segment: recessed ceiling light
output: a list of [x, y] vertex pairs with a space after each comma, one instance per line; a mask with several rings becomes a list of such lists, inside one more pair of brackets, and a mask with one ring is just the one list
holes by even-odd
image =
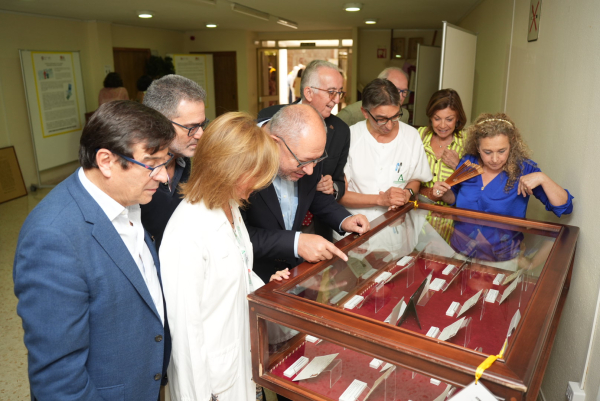
[[360, 3], [348, 3], [344, 5], [344, 7], [345, 11], [352, 12], [360, 11], [362, 7], [362, 4]]
[[151, 18], [153, 17], [153, 13], [148, 11], [142, 11], [138, 12], [138, 17], [146, 19]]
[[212, 23], [207, 23], [206, 26], [208, 28], [215, 28], [219, 25]]
[[365, 22], [365, 24], [375, 24], [377, 23], [377, 19], [366, 19]]

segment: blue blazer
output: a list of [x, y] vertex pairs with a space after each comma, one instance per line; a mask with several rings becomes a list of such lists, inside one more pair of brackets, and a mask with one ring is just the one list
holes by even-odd
[[[23, 321], [25, 344], [28, 350], [29, 376], [32, 392], [38, 400], [104, 400], [116, 401], [127, 400], [154, 401], [158, 399], [159, 391], [170, 355], [170, 336], [165, 312], [165, 328], [163, 326], [148, 289], [137, 266], [111, 222], [100, 207], [83, 187], [76, 172], [50, 192], [30, 214], [22, 227], [19, 237], [13, 271], [15, 293], [19, 300], [17, 310]], [[152, 241], [146, 232], [146, 240], [151, 252], [160, 277], [159, 261]]]

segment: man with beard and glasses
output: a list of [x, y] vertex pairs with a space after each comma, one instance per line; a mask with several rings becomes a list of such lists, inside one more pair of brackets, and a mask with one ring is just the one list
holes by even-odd
[[179, 192], [179, 184], [187, 182], [190, 174], [191, 163], [190, 158], [194, 156], [198, 142], [209, 122], [205, 115], [205, 102], [206, 94], [205, 90], [192, 80], [178, 75], [168, 75], [152, 82], [144, 97], [143, 104], [161, 113], [171, 121], [177, 135], [169, 147], [169, 152], [176, 155], [167, 167], [168, 180], [159, 187], [151, 202], [142, 206], [142, 221], [145, 228], [155, 240], [157, 252], [160, 246], [165, 228], [171, 216], [181, 201], [182, 197]]

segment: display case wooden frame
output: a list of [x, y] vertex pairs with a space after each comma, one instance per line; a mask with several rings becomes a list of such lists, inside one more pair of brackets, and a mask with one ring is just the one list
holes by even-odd
[[[300, 298], [286, 292], [300, 282], [324, 267], [325, 261], [318, 264], [303, 263], [291, 271], [290, 279], [284, 283], [272, 282], [249, 296], [253, 375], [256, 383], [294, 400], [331, 400], [269, 373], [270, 367], [277, 363], [277, 355], [270, 360], [265, 319], [382, 360], [405, 367], [461, 388], [473, 381], [476, 368], [486, 359], [487, 355], [449, 343], [404, 330], [331, 306]], [[536, 400], [550, 355], [571, 278], [579, 229], [572, 226], [548, 223], [464, 210], [421, 204], [420, 209], [449, 214], [458, 219], [478, 219], [502, 225], [509, 224], [521, 227], [525, 232], [552, 233], [556, 238], [532, 296], [522, 315], [521, 322], [508, 346], [503, 360], [499, 360], [484, 372], [481, 380], [496, 396], [509, 400]], [[388, 212], [371, 223], [372, 230], [360, 238], [372, 236], [375, 232], [415, 207], [411, 202], [396, 212]], [[358, 235], [351, 235], [335, 244], [347, 253], [358, 239]]]

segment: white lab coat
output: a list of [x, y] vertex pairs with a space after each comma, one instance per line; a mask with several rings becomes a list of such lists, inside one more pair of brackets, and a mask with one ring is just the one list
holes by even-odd
[[[171, 399], [175, 401], [209, 401], [211, 394], [217, 395], [220, 401], [234, 401], [255, 400], [256, 388], [252, 379], [248, 303], [246, 297], [250, 290], [249, 273], [245, 266], [232, 229], [222, 209], [208, 210], [203, 202], [192, 205], [184, 199], [173, 214], [166, 228], [160, 250], [161, 274], [173, 345], [168, 374]], [[252, 245], [238, 208], [233, 206], [233, 217], [242, 228], [243, 238], [251, 267], [253, 256]], [[252, 279], [260, 279], [254, 273]]]

